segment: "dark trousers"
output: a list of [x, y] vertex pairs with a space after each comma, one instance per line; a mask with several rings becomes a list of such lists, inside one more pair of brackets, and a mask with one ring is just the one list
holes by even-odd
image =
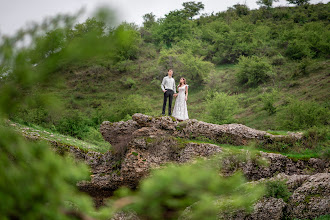
[[173, 96], [174, 92], [173, 90], [167, 89], [165, 93], [164, 94], [164, 98], [162, 112], [163, 116], [165, 113], [166, 105], [167, 101], [167, 98], [169, 98], [168, 113], [169, 117], [171, 115], [171, 111]]

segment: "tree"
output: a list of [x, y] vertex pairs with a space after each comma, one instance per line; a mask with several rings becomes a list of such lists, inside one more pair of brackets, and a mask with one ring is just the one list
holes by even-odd
[[139, 45], [141, 41], [140, 33], [138, 32], [137, 28], [134, 24], [130, 23], [126, 23], [124, 22], [118, 26], [110, 35], [110, 39], [114, 40], [115, 44], [114, 49], [115, 47], [114, 53], [115, 51], [115, 60], [118, 61], [128, 60], [130, 59], [132, 60], [137, 58], [137, 54], [139, 50]]
[[261, 6], [263, 6], [267, 8], [271, 8], [274, 2], [278, 2], [280, 0], [258, 0], [256, 3]]
[[144, 22], [143, 21], [144, 28], [149, 29], [155, 24], [155, 15], [151, 12], [152, 13], [148, 13], [144, 15], [143, 14], [143, 18]]
[[298, 6], [304, 5], [309, 3], [311, 1], [309, 0], [288, 0], [286, 1], [290, 4], [294, 4]]
[[221, 124], [232, 123], [236, 122], [234, 115], [238, 112], [239, 108], [238, 102], [236, 96], [229, 96], [228, 94], [221, 92], [216, 92], [208, 95], [206, 100], [207, 112], [206, 120], [211, 123]]
[[163, 43], [167, 45], [167, 46], [171, 46], [173, 42], [174, 43], [178, 42], [183, 39], [188, 39], [190, 36], [191, 30], [191, 26], [187, 18], [187, 14], [182, 10], [176, 10], [169, 13], [163, 18], [159, 20], [159, 25], [155, 25], [152, 29], [153, 36], [154, 36], [157, 43]]
[[193, 17], [199, 14], [200, 10], [203, 10], [204, 8], [204, 4], [202, 2], [198, 2], [196, 3], [192, 1], [193, 2], [185, 2], [181, 5], [185, 8], [183, 10], [186, 15], [192, 20]]
[[97, 36], [101, 36], [103, 35], [106, 28], [106, 26], [104, 22], [103, 21], [99, 21], [95, 18], [88, 18], [85, 22], [80, 24], [76, 24], [74, 27], [74, 29], [70, 30], [67, 37], [70, 39], [72, 39], [78, 37], [82, 37], [89, 33], [92, 33], [96, 35]]
[[244, 84], [245, 84], [252, 87], [257, 85], [263, 82], [266, 82], [272, 73], [272, 67], [271, 65], [266, 58], [260, 57], [254, 55], [250, 57], [241, 56], [239, 59], [238, 67], [239, 65], [239, 70], [236, 75], [236, 77], [239, 83]]
[[249, 13], [249, 9], [247, 5], [243, 4], [236, 4], [232, 7], [234, 8], [237, 15], [239, 16], [248, 15]]

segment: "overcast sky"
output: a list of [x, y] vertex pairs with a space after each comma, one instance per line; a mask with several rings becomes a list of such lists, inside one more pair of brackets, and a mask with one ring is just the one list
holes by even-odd
[[[193, 0], [0, 0], [0, 34], [7, 34], [12, 35], [18, 29], [33, 21], [40, 22], [46, 17], [53, 16], [59, 13], [72, 13], [77, 12], [80, 8], [85, 8], [86, 12], [81, 21], [85, 20], [92, 12], [97, 7], [101, 5], [108, 5], [117, 11], [117, 21], [122, 21], [133, 22], [141, 26], [143, 20], [142, 16], [147, 13], [153, 12], [157, 18], [162, 17], [170, 11], [182, 8], [181, 3]], [[209, 13], [223, 11], [237, 3], [243, 4], [246, 3], [249, 8], [252, 9], [257, 8], [256, 0], [197, 0], [194, 2], [202, 1], [206, 7], [202, 13]], [[274, 3], [274, 6], [284, 5], [288, 5], [286, 0], [281, 0], [278, 2]], [[320, 2], [328, 4], [329, 0], [311, 0], [312, 5]]]

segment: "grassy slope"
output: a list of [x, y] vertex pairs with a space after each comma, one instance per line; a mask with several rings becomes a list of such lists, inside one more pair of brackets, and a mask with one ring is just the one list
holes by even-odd
[[[275, 105], [279, 105], [284, 102], [289, 97], [301, 100], [312, 100], [321, 103], [328, 103], [330, 91], [329, 86], [330, 76], [327, 71], [330, 61], [319, 60], [314, 63], [308, 76], [296, 78], [291, 78], [292, 72], [291, 68], [295, 63], [287, 63], [277, 69], [277, 73], [282, 72], [279, 77], [275, 80], [276, 84], [271, 80], [266, 84], [262, 85], [257, 88], [248, 89], [240, 86], [236, 83], [235, 76], [237, 69], [237, 65], [229, 65], [217, 66], [206, 84], [198, 88], [190, 87], [188, 103], [188, 109], [190, 118], [194, 118], [200, 120], [204, 120], [207, 109], [205, 109], [205, 97], [209, 90], [225, 92], [238, 95], [241, 110], [236, 116], [238, 122], [257, 129], [268, 130], [276, 130], [275, 120], [276, 114], [270, 115], [262, 109], [263, 105], [261, 98], [264, 93], [268, 93], [275, 89], [278, 91], [278, 99]], [[150, 83], [155, 78], [161, 79], [165, 73], [151, 73], [140, 71], [130, 71], [122, 73], [113, 73], [109, 70], [105, 68], [99, 70], [92, 64], [83, 67], [64, 72], [64, 82], [60, 81], [55, 86], [51, 86], [44, 88], [47, 93], [53, 94], [59, 98], [67, 109], [76, 109], [85, 113], [89, 113], [100, 107], [114, 104], [119, 100], [132, 94], [139, 94], [149, 103], [151, 108], [147, 113], [151, 115], [160, 115], [162, 106], [163, 95], [159, 85]], [[134, 62], [140, 64], [144, 68], [157, 63], [156, 59], [146, 59], [142, 56], [141, 59]], [[128, 78], [132, 78], [136, 83], [133, 88], [127, 88], [120, 82]], [[178, 82], [177, 76], [174, 76]]]
[[98, 145], [77, 139], [70, 136], [63, 135], [49, 130], [36, 125], [30, 126], [23, 125], [18, 123], [10, 122], [9, 125], [16, 131], [23, 135], [28, 137], [33, 138], [40, 140], [44, 140], [49, 141], [49, 142], [54, 141], [61, 145], [75, 147], [83, 150], [84, 151], [89, 151], [89, 150], [103, 153], [106, 152], [111, 149], [111, 145], [107, 142], [103, 142], [105, 143], [101, 145]]

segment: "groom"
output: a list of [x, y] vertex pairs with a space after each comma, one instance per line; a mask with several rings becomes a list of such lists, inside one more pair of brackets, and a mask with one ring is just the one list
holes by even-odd
[[164, 93], [164, 98], [162, 111], [162, 115], [165, 115], [165, 111], [167, 100], [168, 97], [169, 99], [169, 104], [168, 113], [170, 117], [171, 115], [171, 109], [172, 105], [173, 95], [176, 96], [176, 92], [175, 81], [173, 77], [172, 78], [173, 72], [172, 68], [171, 70], [170, 68], [168, 71], [168, 76], [164, 77], [162, 83], [161, 82], [161, 87]]

